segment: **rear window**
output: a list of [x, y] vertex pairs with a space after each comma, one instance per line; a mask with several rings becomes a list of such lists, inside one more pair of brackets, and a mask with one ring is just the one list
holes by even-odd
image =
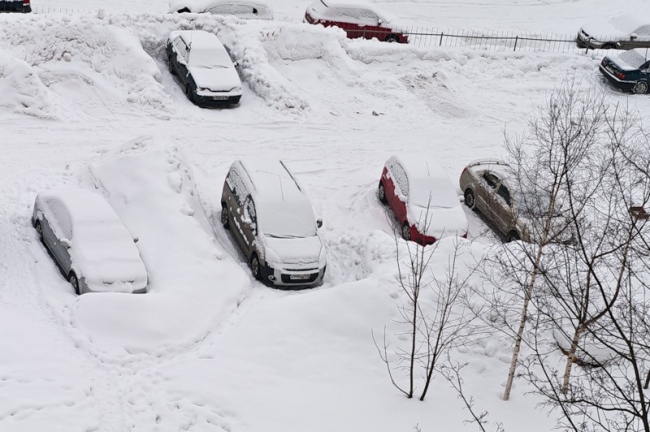
[[626, 64], [635, 68], [640, 68], [646, 60], [645, 57], [635, 50], [632, 50], [621, 53], [618, 58], [624, 61]]

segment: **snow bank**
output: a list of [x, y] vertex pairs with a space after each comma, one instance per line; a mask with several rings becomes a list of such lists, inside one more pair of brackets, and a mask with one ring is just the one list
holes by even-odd
[[36, 72], [28, 63], [15, 57], [4, 51], [0, 51], [0, 93], [2, 96], [0, 99], [0, 108], [6, 109], [11, 112], [25, 114], [43, 118], [56, 118], [56, 111], [50, 100], [48, 90], [38, 76]]
[[137, 36], [134, 32], [108, 25], [96, 16], [90, 15], [51, 16], [47, 15], [32, 15], [11, 20], [0, 16], [0, 40], [4, 41], [4, 46], [15, 56], [22, 59], [36, 69], [37, 73], [52, 76], [49, 72], [54, 70], [58, 72], [55, 77], [48, 80], [48, 86], [68, 80], [68, 76], [82, 74], [90, 84], [99, 87], [98, 92], [105, 98], [112, 96], [142, 108], [157, 111], [172, 111], [171, 100], [161, 84], [161, 73], [155, 63], [144, 51]]
[[205, 220], [200, 209], [192, 171], [177, 148], [156, 145], [152, 140], [143, 138], [117, 150], [91, 165], [90, 169], [95, 186], [105, 192], [109, 201], [133, 235], [139, 237], [138, 247], [149, 274], [148, 294], [132, 295], [111, 293], [89, 294], [69, 299], [63, 310], [69, 309], [71, 323], [98, 352], [110, 352], [122, 357], [127, 353], [145, 352], [162, 354], [179, 345], [189, 345], [201, 339], [220, 322], [227, 319], [250, 284], [250, 277], [217, 246], [204, 229]]

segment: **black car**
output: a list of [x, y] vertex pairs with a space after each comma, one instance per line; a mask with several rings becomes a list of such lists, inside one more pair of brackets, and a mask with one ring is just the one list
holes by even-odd
[[648, 49], [635, 49], [613, 56], [606, 56], [602, 61], [599, 67], [600, 71], [609, 81], [614, 86], [624, 91], [629, 91], [636, 94], [644, 94], [648, 92], [650, 80], [650, 62], [647, 57]]
[[0, 0], [0, 12], [8, 12], [29, 13], [32, 11], [31, 8], [30, 0]]

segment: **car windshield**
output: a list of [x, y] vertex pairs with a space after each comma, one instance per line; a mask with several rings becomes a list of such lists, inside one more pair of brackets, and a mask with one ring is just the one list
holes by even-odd
[[410, 203], [424, 208], [430, 207], [449, 208], [459, 205], [459, 199], [449, 181], [444, 178], [411, 178], [409, 181], [409, 199]]
[[[524, 192], [515, 190], [514, 193], [514, 198], [516, 207], [519, 214], [524, 217], [543, 217], [548, 211], [550, 201], [550, 197], [547, 193], [527, 191]], [[557, 203], [553, 211], [553, 216], [560, 216], [560, 207]]]
[[304, 205], [303, 203], [280, 201], [276, 203], [267, 202], [259, 204], [257, 209], [260, 228], [264, 234], [272, 237], [283, 238], [298, 238], [311, 237], [316, 235], [316, 222], [310, 205]]
[[192, 67], [203, 68], [228, 68], [231, 62], [227, 52], [221, 50], [201, 48], [191, 48], [189, 56], [189, 62]]

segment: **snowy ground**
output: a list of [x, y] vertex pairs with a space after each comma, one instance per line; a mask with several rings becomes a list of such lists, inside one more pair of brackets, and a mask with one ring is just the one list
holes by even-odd
[[[106, 15], [0, 16], [0, 402], [0, 431], [314, 431], [410, 431], [419, 423], [422, 431], [474, 430], [462, 422], [469, 416], [443, 379], [436, 380], [426, 402], [404, 399], [391, 385], [371, 339], [370, 330], [395, 329], [396, 305], [402, 300], [395, 280], [393, 222], [374, 195], [384, 161], [395, 152], [436, 154], [454, 181], [468, 160], [502, 155], [503, 130], [521, 132], [524, 117], [568, 76], [598, 88], [604, 86], [596, 67], [599, 60], [585, 55], [475, 52], [468, 50], [424, 50], [369, 41], [348, 41], [341, 33], [300, 24], [239, 22], [233, 19], [201, 17], [191, 21], [154, 14], [165, 11], [165, 2], [42, 1], [33, 5], [107, 9]], [[322, 288], [298, 292], [274, 291], [251, 280], [249, 270], [218, 223], [219, 199], [225, 173], [233, 159], [251, 156], [283, 158], [307, 188], [318, 216], [324, 219], [321, 235], [328, 249], [328, 272]], [[140, 239], [139, 246], [150, 277], [150, 293], [143, 296], [89, 295], [76, 298], [30, 227], [31, 207], [37, 191], [63, 184], [76, 184], [103, 192], [125, 223]], [[384, 4], [403, 19], [434, 26], [572, 32], [587, 18], [615, 13], [617, 5], [607, 1], [544, 2], [511, 0], [480, 4], [449, 2], [401, 2]], [[216, 31], [238, 61], [246, 83], [240, 107], [227, 110], [202, 110], [190, 104], [167, 69], [162, 49], [169, 30], [197, 26]], [[510, 353], [510, 343], [495, 334], [454, 355], [470, 363], [466, 386], [492, 420], [502, 420], [507, 431], [549, 431], [555, 420], [535, 408], [537, 401], [520, 382], [509, 402], [500, 401]], [[497, 240], [477, 215], [469, 212], [471, 241], [463, 248], [467, 262]], [[300, 20], [306, 2], [275, 3], [277, 14]], [[442, 272], [452, 246], [446, 241], [436, 253], [434, 268]], [[627, 96], [605, 87], [614, 102], [628, 103]], [[646, 97], [628, 98], [645, 111], [650, 105]], [[647, 6], [636, 0], [624, 6], [634, 11]]]

